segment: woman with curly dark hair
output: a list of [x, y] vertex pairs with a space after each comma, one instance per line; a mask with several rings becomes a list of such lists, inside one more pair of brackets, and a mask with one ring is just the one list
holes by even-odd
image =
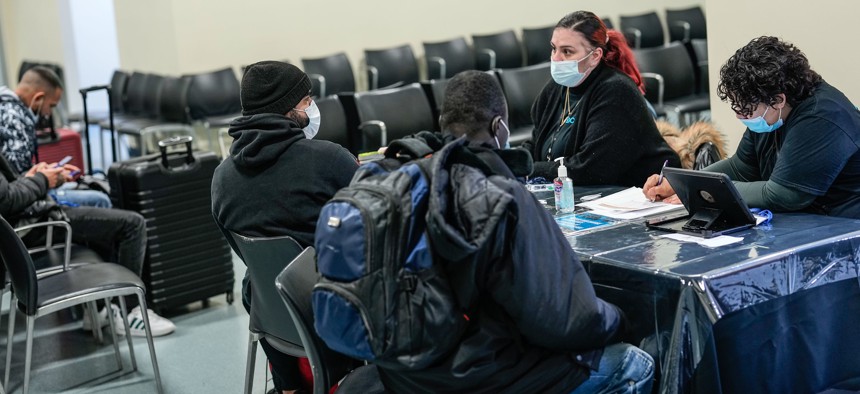
[[[827, 215], [860, 218], [860, 111], [837, 89], [826, 82], [811, 68], [805, 55], [792, 44], [773, 37], [763, 36], [753, 40], [734, 54], [721, 68], [718, 94], [721, 99], [730, 103], [738, 118], [747, 128], [734, 156], [709, 166], [703, 170], [726, 173], [730, 177], [749, 206], [781, 211], [803, 211]], [[649, 198], [677, 198], [667, 181], [656, 187], [658, 176], [651, 176], [645, 184], [644, 191]]]
[[660, 135], [643, 96], [644, 85], [632, 52], [621, 33], [608, 29], [600, 18], [588, 11], [577, 11], [564, 16], [557, 24], [551, 37], [551, 79], [543, 89], [532, 106], [531, 115], [535, 125], [531, 139], [524, 142], [522, 147], [530, 151], [535, 161], [533, 175], [551, 179], [557, 176], [558, 163], [552, 160], [561, 157], [575, 185], [608, 185], [639, 186], [666, 162], [672, 167], [680, 167], [680, 159]]

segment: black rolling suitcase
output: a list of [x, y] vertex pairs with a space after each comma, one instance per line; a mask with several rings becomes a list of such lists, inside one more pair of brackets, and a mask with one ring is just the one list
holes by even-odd
[[[216, 225], [211, 213], [211, 181], [219, 160], [213, 152], [191, 151], [191, 137], [182, 135], [158, 142], [161, 152], [111, 164], [108, 174], [112, 201], [115, 207], [139, 212], [146, 219], [147, 247], [143, 278], [147, 286], [148, 305], [157, 311], [173, 308], [197, 301], [207, 304], [210, 297], [226, 293], [228, 304], [233, 302], [234, 273], [230, 249]], [[169, 152], [168, 147], [184, 144], [184, 150]]]

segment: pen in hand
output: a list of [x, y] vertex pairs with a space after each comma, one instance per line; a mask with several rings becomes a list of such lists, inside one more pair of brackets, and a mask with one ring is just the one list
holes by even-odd
[[656, 184], [656, 186], [660, 186], [664, 178], [664, 170], [668, 163], [668, 159], [666, 160], [665, 160], [663, 165], [662, 165], [658, 180]]
[[[668, 163], [668, 160], [669, 159], [665, 160], [661, 168], [661, 170], [659, 174], [658, 180], [655, 186], [659, 186], [662, 184], [664, 177], [664, 170]], [[652, 202], [656, 202], [656, 198], [652, 198]]]

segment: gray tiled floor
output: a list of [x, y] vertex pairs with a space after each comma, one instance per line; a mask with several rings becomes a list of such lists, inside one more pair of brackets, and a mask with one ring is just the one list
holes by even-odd
[[[244, 266], [238, 261], [236, 268], [236, 302], [229, 306], [224, 296], [212, 298], [208, 308], [202, 308], [200, 303], [192, 304], [184, 311], [168, 316], [177, 326], [177, 331], [167, 336], [155, 339], [156, 352], [165, 393], [241, 393], [243, 389], [245, 364], [247, 352], [247, 334], [248, 317], [239, 300], [240, 279], [244, 273]], [[146, 338], [134, 337], [134, 348], [139, 370], [132, 372], [124, 337], [120, 337], [120, 347], [126, 372], [117, 374], [108, 328], [104, 329], [106, 340], [105, 345], [99, 345], [90, 333], [82, 330], [80, 321], [73, 319], [68, 311], [38, 319], [30, 388], [30, 393], [154, 393], [155, 386]], [[10, 381], [7, 393], [20, 393], [22, 389], [24, 354], [24, 321], [18, 313]], [[258, 349], [255, 373], [255, 393], [264, 393], [265, 374], [264, 353]], [[5, 363], [5, 342], [8, 315], [4, 308], [1, 331], [3, 345], [1, 361]], [[8, 298], [2, 305], [8, 306]]]

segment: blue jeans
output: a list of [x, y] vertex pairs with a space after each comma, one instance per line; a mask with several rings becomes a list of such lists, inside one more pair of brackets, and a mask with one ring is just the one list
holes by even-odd
[[597, 371], [591, 371], [590, 378], [574, 390], [571, 394], [613, 394], [618, 393], [641, 394], [649, 394], [653, 383], [654, 363], [650, 355], [633, 345], [622, 343], [606, 346]]
[[83, 206], [103, 208], [112, 208], [111, 200], [107, 194], [94, 190], [74, 190], [74, 186], [78, 185], [74, 182], [68, 182], [57, 188], [48, 190], [48, 193], [53, 199], [62, 205], [75, 206]]

